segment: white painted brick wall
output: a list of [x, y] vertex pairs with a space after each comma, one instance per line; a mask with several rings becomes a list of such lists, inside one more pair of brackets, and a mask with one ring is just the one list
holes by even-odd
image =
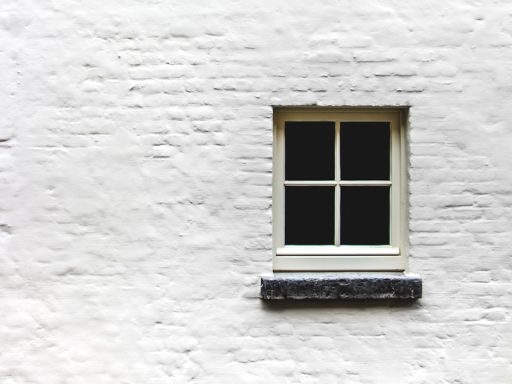
[[[358, 1], [169, 1], [157, 0], [97, 1], [3, 0], [0, 4], [0, 189], [0, 266], [0, 384], [333, 383], [512, 383], [512, 3], [506, 0]], [[397, 304], [265, 304], [258, 299], [258, 276], [271, 270], [271, 235], [272, 105], [410, 105], [410, 269], [424, 277], [424, 298], [411, 307]]]

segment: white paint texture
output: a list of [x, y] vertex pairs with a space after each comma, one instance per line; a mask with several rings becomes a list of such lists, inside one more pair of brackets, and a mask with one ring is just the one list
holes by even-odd
[[[1, 266], [0, 271], [0, 383], [5, 384], [323, 383], [511, 383], [512, 371], [512, 154], [512, 3], [508, 1], [374, 1], [167, 1], [161, 0], [91, 1], [3, 0], [0, 5], [0, 178], [2, 195], [0, 213]], [[259, 275], [271, 271], [271, 235], [272, 105], [410, 105], [410, 270], [424, 277], [424, 299], [409, 307], [396, 304], [264, 304], [257, 298]]]

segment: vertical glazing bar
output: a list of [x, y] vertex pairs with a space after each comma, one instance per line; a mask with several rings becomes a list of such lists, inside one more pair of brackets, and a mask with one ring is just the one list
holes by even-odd
[[335, 179], [336, 183], [335, 190], [335, 202], [334, 207], [335, 211], [334, 213], [335, 223], [334, 227], [335, 233], [335, 246], [340, 246], [340, 198], [341, 194], [340, 189], [340, 173], [341, 175], [340, 166], [340, 126], [341, 122], [336, 120], [335, 125]]

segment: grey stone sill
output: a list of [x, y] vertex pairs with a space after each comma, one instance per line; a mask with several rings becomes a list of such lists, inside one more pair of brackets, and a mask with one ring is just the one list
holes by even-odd
[[261, 276], [261, 286], [260, 297], [265, 300], [290, 300], [313, 299], [417, 299], [422, 297], [422, 279], [417, 275], [398, 272], [344, 272], [330, 273], [315, 272], [285, 273], [281, 272]]

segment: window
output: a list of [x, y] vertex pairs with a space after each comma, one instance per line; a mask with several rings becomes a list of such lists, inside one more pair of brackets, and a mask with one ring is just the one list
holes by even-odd
[[280, 108], [275, 110], [274, 127], [274, 170], [273, 189], [274, 271], [400, 271], [406, 268], [405, 209], [406, 205], [405, 180], [405, 110], [390, 108]]

